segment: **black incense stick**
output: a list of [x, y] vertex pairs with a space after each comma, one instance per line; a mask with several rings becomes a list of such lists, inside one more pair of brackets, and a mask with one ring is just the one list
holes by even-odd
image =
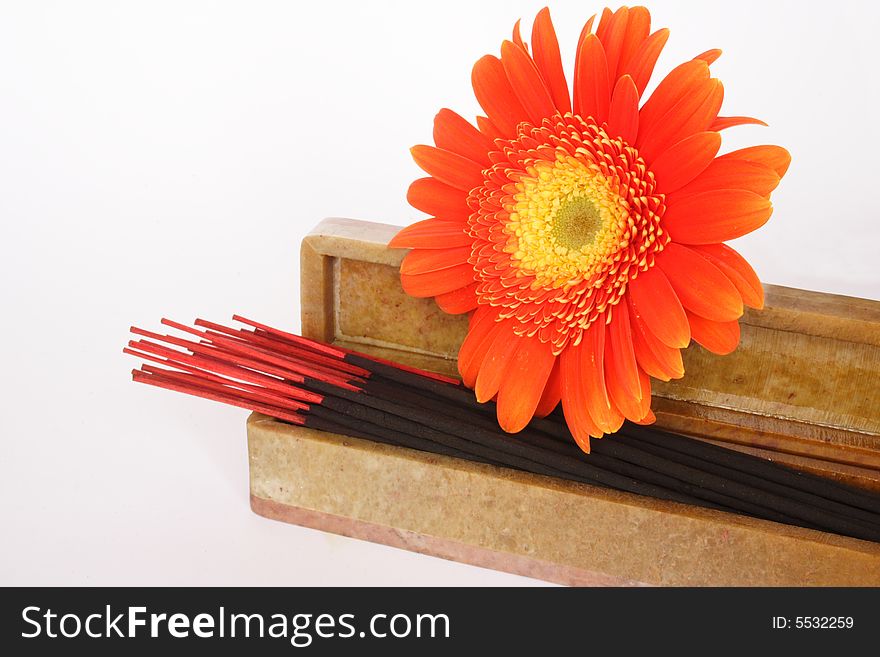
[[790, 485], [826, 498], [875, 513], [880, 513], [880, 496], [846, 486], [838, 482], [790, 469], [767, 460], [672, 433], [656, 429], [649, 429], [626, 422], [620, 433], [632, 436], [665, 449], [669, 449], [693, 455], [779, 483]]
[[[836, 531], [872, 540], [880, 540], [880, 528], [846, 516], [840, 516], [796, 499], [780, 495], [664, 458], [632, 446], [612, 441], [598, 441], [589, 459], [593, 464], [609, 471], [626, 472], [630, 475], [690, 495], [720, 503], [746, 513], [776, 520], [784, 519], [790, 522], [793, 518], [812, 525], [828, 527]], [[442, 426], [447, 433], [472, 438], [490, 436], [497, 441], [505, 440], [506, 436], [488, 431], [471, 420], [437, 413], [426, 397], [423, 408], [405, 407], [384, 397], [369, 397], [364, 403], [374, 405], [396, 415], [407, 416], [427, 426]], [[576, 457], [553, 450], [552, 454], [548, 451], [533, 453], [532, 459], [547, 462], [565, 462]], [[537, 449], [548, 448], [547, 442], [556, 443], [550, 438], [542, 439], [538, 436], [525, 431], [516, 436]], [[346, 393], [349, 399], [356, 400], [357, 393]], [[567, 461], [558, 461], [556, 454]], [[605, 453], [598, 450], [600, 443]], [[657, 474], [664, 477], [658, 481]]]
[[[761, 459], [679, 436], [675, 436], [676, 450], [682, 450], [684, 454], [692, 455], [696, 452], [710, 455], [710, 459], [718, 456], [718, 450], [742, 457], [723, 457], [729, 468], [760, 478], [766, 478], [775, 483], [816, 496], [851, 506], [856, 506], [874, 515], [878, 515], [878, 498], [848, 488], [835, 482], [790, 470]], [[463, 408], [478, 410], [490, 417], [494, 417], [494, 403], [477, 404], [472, 392], [462, 387], [419, 378], [383, 364], [375, 364], [375, 371], [379, 376], [419, 389], [452, 402]], [[530, 423], [530, 427], [558, 437], [568, 443], [573, 441], [570, 433], [561, 421], [556, 421], [552, 418], [536, 419]], [[643, 436], [674, 435], [628, 423], [619, 433], [624, 435]], [[613, 441], [595, 441], [592, 450], [595, 454], [618, 456], [620, 452]], [[369, 365], [369, 358], [364, 356], [347, 356], [345, 360], [363, 367]], [[702, 444], [709, 448], [716, 447], [715, 451], [699, 449]], [[667, 445], [659, 445], [663, 450]]]
[[[745, 514], [790, 524], [799, 524], [795, 518], [783, 514], [772, 508], [763, 506], [728, 495], [725, 491], [695, 485], [687, 480], [673, 477], [663, 468], [655, 467], [658, 462], [648, 463], [649, 459], [642, 459], [638, 462], [601, 455], [592, 454], [587, 460], [594, 466], [607, 471], [656, 485], [701, 501], [701, 505], [708, 503], [714, 508], [738, 511]], [[407, 416], [419, 421], [426, 407], [438, 412], [443, 412], [442, 400], [439, 407], [437, 398], [422, 397], [411, 391], [393, 389], [386, 384], [376, 384], [368, 382], [363, 390], [373, 392], [378, 399], [409, 400]], [[572, 440], [562, 443], [527, 428], [515, 436], [517, 440], [538, 450], [546, 450], [570, 458], [584, 460], [584, 455]], [[472, 414], [460, 416], [473, 426], [466, 434], [456, 433], [475, 439], [474, 427], [490, 432], [494, 441], [507, 437], [491, 419]], [[539, 459], [544, 462], [553, 457], [545, 452]]]
[[727, 479], [755, 487], [777, 495], [791, 497], [807, 504], [811, 504], [831, 512], [867, 522], [880, 525], [880, 514], [825, 498], [818, 495], [745, 472], [737, 470], [670, 449], [666, 449], [628, 435], [619, 434], [614, 437], [618, 442], [633, 446], [661, 457], [670, 459], [697, 469], [701, 469]]
[[494, 418], [494, 403], [478, 404], [471, 392], [452, 379], [317, 342], [236, 316], [252, 329], [234, 329], [200, 319], [195, 322], [204, 331], [166, 320], [162, 323], [199, 338], [198, 342], [131, 329], [147, 339], [132, 342], [125, 351], [172, 369], [146, 365], [133, 376], [138, 381], [256, 410], [294, 424], [398, 446], [624, 490], [633, 493], [824, 530], [880, 542], [880, 496], [785, 468], [766, 460], [653, 428], [626, 423], [618, 434], [593, 443], [593, 454], [585, 455], [577, 448], [558, 411], [534, 422], [514, 437], [501, 431]]
[[308, 381], [308, 388], [325, 393], [323, 406], [339, 413], [385, 426], [397, 431], [422, 438], [490, 459], [504, 457], [507, 462], [520, 469], [549, 476], [565, 475], [578, 481], [603, 485], [639, 494], [704, 506], [699, 500], [634, 478], [601, 469], [587, 462], [553, 452], [541, 450], [503, 434], [495, 434], [476, 428], [462, 432], [460, 425], [449, 418], [434, 414], [418, 417], [407, 408], [386, 400], [344, 390], [334, 390], [322, 382]]
[[319, 405], [309, 409], [305, 417], [304, 426], [322, 431], [355, 437], [400, 447], [406, 447], [420, 451], [485, 463], [497, 466], [506, 466], [503, 462], [482, 458], [473, 454], [450, 448], [445, 445], [393, 431], [385, 427], [364, 421], [356, 421], [349, 417], [331, 412]]
[[[618, 441], [625, 445], [619, 448], [612, 444], [606, 455], [597, 449], [589, 458], [597, 466], [614, 469], [614, 461], [618, 460], [656, 469], [674, 476], [682, 472], [681, 465], [724, 477], [732, 481], [753, 486], [764, 481], [756, 477], [717, 467], [713, 464], [693, 459], [688, 460], [672, 459], [661, 449], [648, 449], [648, 445], [635, 443], [620, 436]], [[837, 512], [880, 525], [880, 516], [828, 501], [811, 494], [767, 481], [762, 489], [767, 492], [785, 496], [789, 492], [794, 499], [823, 506], [828, 511]], [[364, 390], [376, 393], [378, 397], [393, 398], [398, 401], [407, 400], [417, 414], [420, 408], [429, 407], [442, 411], [443, 403], [429, 393], [420, 394], [412, 390], [396, 389], [387, 383], [378, 383], [369, 379], [364, 385]], [[516, 437], [569, 455], [580, 455], [579, 451], [569, 435], [561, 441], [548, 441], [535, 434], [534, 429], [528, 427]], [[483, 416], [469, 415], [468, 421], [483, 428], [498, 430], [493, 421]], [[682, 482], [694, 481], [693, 471], [677, 478]], [[701, 487], [712, 489], [706, 482], [700, 482]], [[713, 488], [720, 493], [727, 493], [725, 489]], [[741, 510], [754, 513], [754, 509], [741, 508]], [[656, 483], [670, 487], [668, 481]], [[688, 493], [693, 494], [693, 489], [688, 489]], [[658, 464], [668, 467], [657, 468]], [[775, 511], [771, 506], [767, 511]], [[721, 503], [718, 499], [712, 500]]]

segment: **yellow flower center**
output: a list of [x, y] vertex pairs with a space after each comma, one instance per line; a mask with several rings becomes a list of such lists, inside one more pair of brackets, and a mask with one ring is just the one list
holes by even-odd
[[615, 254], [628, 246], [629, 214], [627, 203], [612, 187], [612, 183], [602, 174], [597, 166], [560, 151], [554, 161], [540, 161], [530, 167], [518, 183], [506, 230], [511, 238], [506, 249], [523, 274], [536, 277], [534, 286], [566, 287], [588, 280], [614, 258]]
[[468, 233], [474, 240], [469, 261], [476, 271], [478, 302], [498, 308], [498, 319], [515, 318], [514, 333], [551, 343], [557, 356], [568, 344], [578, 344], [593, 321], [609, 321], [614, 306], [623, 299], [630, 280], [653, 266], [655, 257], [670, 240], [659, 224], [665, 209], [665, 196], [657, 191], [655, 177], [634, 147], [619, 138], [610, 137], [604, 127], [569, 113], [544, 119], [539, 127], [520, 123], [516, 140], [497, 140], [491, 167], [484, 171], [484, 184], [471, 190], [467, 202], [473, 211], [468, 220]]
[[558, 244], [572, 250], [578, 250], [594, 241], [595, 237], [603, 226], [603, 222], [599, 210], [590, 198], [585, 196], [570, 196], [557, 210], [554, 220], [553, 234]]

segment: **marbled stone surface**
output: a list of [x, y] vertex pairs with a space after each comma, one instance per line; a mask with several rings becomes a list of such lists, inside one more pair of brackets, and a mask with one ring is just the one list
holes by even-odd
[[447, 558], [571, 585], [802, 585], [880, 585], [880, 545], [779, 524], [476, 463], [290, 426], [254, 413], [248, 423], [252, 508], [261, 515]]

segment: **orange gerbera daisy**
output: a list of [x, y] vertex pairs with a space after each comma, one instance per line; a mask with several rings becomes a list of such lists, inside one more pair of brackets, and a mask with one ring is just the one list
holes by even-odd
[[790, 155], [778, 146], [757, 146], [718, 156], [723, 128], [758, 121], [747, 117], [718, 117], [724, 90], [708, 69], [721, 53], [713, 49], [673, 69], [640, 108], [640, 101], [668, 35], [666, 28], [650, 33], [650, 14], [643, 6], [604, 11], [595, 33], [591, 18], [580, 35], [570, 96], [551, 19], [546, 7], [535, 18], [529, 50], [515, 27], [512, 41], [502, 43], [500, 58], [485, 56], [476, 63], [472, 78], [475, 94], [486, 115], [477, 117], [477, 128], [449, 109], [441, 109], [434, 122], [434, 145], [413, 147], [414, 160], [431, 176], [413, 182], [408, 194], [409, 203], [433, 217], [401, 230], [390, 246], [412, 248], [401, 265], [401, 283], [410, 296], [431, 297], [448, 313], [471, 313], [469, 331], [458, 355], [459, 372], [480, 402], [496, 399], [499, 424], [508, 432], [519, 432], [533, 416], [545, 416], [561, 402], [566, 420], [580, 447], [589, 452], [589, 439], [618, 430], [625, 418], [643, 423], [652, 421], [650, 376], [665, 381], [684, 375], [680, 352], [692, 339], [714, 353], [727, 354], [738, 345], [743, 304], [759, 308], [764, 304], [761, 284], [746, 260], [724, 243], [763, 226], [772, 213], [769, 197], [788, 167]]

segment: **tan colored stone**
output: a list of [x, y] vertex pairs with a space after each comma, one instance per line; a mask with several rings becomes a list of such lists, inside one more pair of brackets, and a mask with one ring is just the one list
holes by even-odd
[[880, 585], [880, 545], [814, 531], [441, 456], [290, 426], [254, 413], [248, 423], [252, 508], [265, 516], [450, 559], [571, 585], [629, 585], [638, 584], [698, 586]]

